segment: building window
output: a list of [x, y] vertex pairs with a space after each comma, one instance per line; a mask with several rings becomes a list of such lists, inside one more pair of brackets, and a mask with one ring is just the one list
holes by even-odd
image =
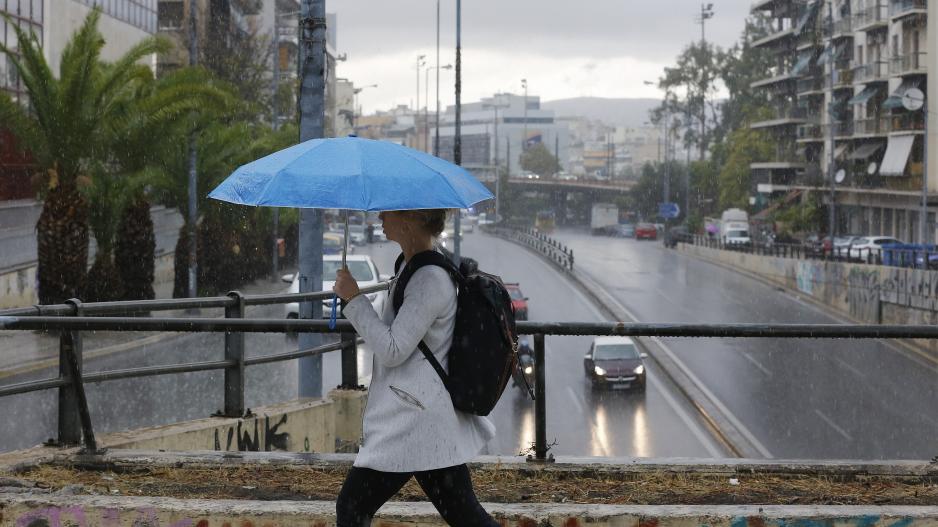
[[[133, 26], [148, 33], [154, 33], [156, 29], [158, 16], [157, 7], [152, 0], [77, 0], [89, 7], [99, 6], [104, 14]], [[40, 3], [43, 0], [32, 0]]]

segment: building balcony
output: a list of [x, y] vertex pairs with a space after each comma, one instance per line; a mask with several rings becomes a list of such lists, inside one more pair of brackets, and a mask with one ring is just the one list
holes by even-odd
[[922, 74], [927, 73], [927, 66], [926, 62], [927, 56], [925, 52], [917, 52], [893, 57], [890, 63], [890, 71], [891, 75], [896, 76]]
[[799, 143], [823, 142], [825, 140], [824, 127], [817, 123], [808, 123], [797, 126], [796, 141]]
[[772, 11], [775, 5], [778, 0], [756, 0], [751, 4], [750, 12], [755, 13], [766, 11]]
[[887, 82], [890, 75], [889, 61], [883, 60], [862, 64], [856, 64], [852, 67], [854, 84], [862, 84], [876, 82]]
[[853, 80], [854, 74], [853, 69], [846, 65], [839, 65], [835, 67], [833, 74], [834, 76], [832, 85], [834, 90], [843, 89], [853, 89]]
[[896, 20], [907, 17], [918, 15], [923, 15], [927, 14], [927, 0], [893, 0], [890, 5], [889, 13], [892, 20]]
[[925, 123], [924, 114], [920, 111], [914, 111], [896, 115], [889, 117], [890, 125], [890, 133], [924, 133]]
[[847, 15], [833, 22], [832, 38], [836, 39], [841, 38], [853, 38], [853, 20], [851, 16]]
[[831, 124], [823, 125], [823, 133], [827, 136], [833, 135], [835, 139], [840, 140], [850, 139], [854, 134], [854, 120], [849, 118], [846, 120], [838, 121]]
[[755, 122], [750, 125], [750, 129], [762, 129], [783, 126], [791, 126], [808, 123], [808, 111], [801, 107], [783, 107], [777, 109], [774, 116], [767, 120]]
[[762, 29], [766, 31], [766, 36], [752, 42], [752, 47], [763, 47], [771, 45], [776, 45], [783, 42], [786, 42], [795, 35], [795, 30], [791, 23], [791, 19], [774, 19], [781, 20], [782, 24], [777, 24], [767, 23], [762, 25]]
[[871, 117], [870, 118], [856, 119], [853, 122], [853, 137], [860, 136], [865, 137], [886, 136], [891, 130], [891, 120], [889, 116]]
[[814, 76], [812, 77], [803, 78], [797, 81], [796, 86], [796, 92], [799, 97], [803, 96], [820, 95], [824, 94], [824, 78], [820, 76]]
[[256, 15], [260, 13], [263, 6], [262, 0], [233, 0], [232, 3], [243, 15]]
[[855, 14], [854, 21], [854, 31], [871, 31], [879, 29], [888, 28], [889, 16], [889, 7], [884, 3], [880, 3], [866, 8]]

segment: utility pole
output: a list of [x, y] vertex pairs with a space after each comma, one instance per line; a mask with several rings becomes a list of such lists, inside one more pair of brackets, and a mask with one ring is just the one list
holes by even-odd
[[433, 154], [435, 156], [439, 156], [439, 123], [440, 107], [439, 86], [440, 52], [440, 0], [437, 0], [436, 5], [436, 104], [435, 127]]
[[425, 65], [425, 60], [424, 62], [425, 55], [422, 54], [417, 56], [416, 65], [416, 100], [414, 110], [414, 118], [416, 142], [419, 144], [420, 133], [419, 126], [419, 79], [421, 67]]
[[[455, 71], [455, 119], [454, 142], [454, 163], [461, 166], [461, 0], [456, 0], [456, 48]], [[454, 218], [454, 247], [453, 256], [457, 267], [461, 261], [460, 252], [460, 215], [461, 211], [457, 211]]]
[[562, 165], [560, 164], [559, 155], [559, 133], [555, 134], [555, 145], [554, 152], [556, 161], [558, 166], [558, 170], [562, 170]]
[[[194, 131], [190, 136], [189, 141], [188, 205], [188, 251], [188, 297], [197, 297], [197, 221], [198, 217], [197, 204], [197, 152], [196, 135]], [[198, 61], [197, 0], [189, 0], [189, 66], [196, 66]]]
[[828, 166], [827, 175], [829, 182], [829, 235], [832, 241], [836, 235], [836, 215], [835, 204], [836, 200], [835, 177], [835, 143], [834, 134], [833, 89], [834, 65], [833, 30], [833, 9], [832, 2], [828, 2], [828, 31], [827, 46], [831, 53], [828, 59], [828, 82], [826, 98], [827, 102], [828, 139], [829, 143], [828, 150]]
[[[705, 27], [706, 21], [714, 16], [713, 4], [709, 3], [705, 5], [702, 2], [700, 14], [697, 20], [701, 27], [701, 51], [705, 52], [707, 48], [705, 37]], [[704, 160], [705, 154], [706, 112], [706, 90], [700, 96], [701, 109], [700, 122], [700, 160]]]
[[[299, 133], [301, 142], [324, 137], [326, 46], [326, 14], [325, 0], [302, 0], [299, 24], [300, 42], [298, 71], [301, 77], [299, 100], [300, 118]], [[322, 213], [319, 209], [302, 208], [300, 212], [299, 241], [299, 290], [304, 293], [322, 290], [323, 252], [322, 248], [323, 236]], [[317, 398], [322, 396], [322, 361], [321, 356], [299, 358], [298, 396], [302, 398]], [[300, 319], [322, 319], [322, 304], [320, 300], [300, 302]], [[309, 349], [321, 345], [321, 334], [301, 332], [298, 337], [298, 349]]]
[[[278, 102], [279, 78], [279, 19], [277, 6], [277, 2], [273, 2], [273, 32], [272, 45], [273, 49], [272, 56], [272, 81], [271, 85], [272, 95], [272, 117], [271, 126], [274, 131], [278, 130], [279, 113]], [[270, 279], [272, 283], [276, 283], [278, 279], [279, 261], [279, 207], [273, 207], [272, 216], [272, 235], [271, 272]]]
[[496, 220], [499, 216], [500, 212], [500, 185], [499, 169], [498, 146], [498, 105], [493, 103], [494, 117], [494, 163], [495, 185], [495, 212]]

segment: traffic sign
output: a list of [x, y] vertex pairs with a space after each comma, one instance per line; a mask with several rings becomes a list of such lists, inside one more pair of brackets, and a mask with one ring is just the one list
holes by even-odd
[[663, 218], [670, 219], [677, 218], [680, 214], [680, 209], [677, 203], [669, 202], [659, 203], [658, 215]]

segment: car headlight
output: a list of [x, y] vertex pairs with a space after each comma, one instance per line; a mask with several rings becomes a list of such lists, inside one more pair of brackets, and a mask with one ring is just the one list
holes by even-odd
[[636, 375], [640, 375], [644, 373], [644, 366], [642, 365], [638, 365], [633, 371]]
[[525, 374], [531, 374], [533, 371], [533, 366], [526, 366], [523, 371], [524, 371]]
[[594, 369], [594, 373], [595, 371], [596, 375], [603, 376], [606, 374], [606, 370], [598, 366], [595, 366]]

